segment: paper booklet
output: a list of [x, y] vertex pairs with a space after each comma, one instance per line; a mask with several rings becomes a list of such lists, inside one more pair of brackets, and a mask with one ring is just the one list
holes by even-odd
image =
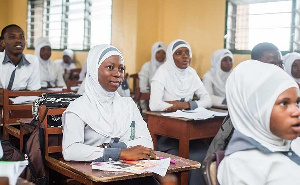
[[92, 169], [96, 169], [106, 171], [121, 171], [139, 174], [146, 172], [152, 172], [158, 174], [164, 177], [170, 164], [170, 158], [164, 158], [166, 159], [154, 160], [149, 160], [129, 161], [124, 160], [122, 161], [99, 162], [94, 162], [90, 165], [92, 165]]

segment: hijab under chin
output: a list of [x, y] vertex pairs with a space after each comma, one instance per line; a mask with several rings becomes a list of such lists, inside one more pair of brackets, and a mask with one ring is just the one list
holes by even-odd
[[290, 147], [290, 141], [285, 140], [274, 135], [270, 130], [270, 118], [273, 107], [279, 95], [286, 90], [293, 87], [298, 88], [296, 82], [285, 72], [277, 66], [260, 62], [255, 60], [248, 60], [238, 65], [229, 76], [226, 83], [226, 94], [229, 113], [235, 129], [244, 135], [252, 138], [271, 151], [288, 151]]
[[181, 69], [177, 67], [174, 61], [173, 56], [174, 52], [178, 49], [182, 47], [185, 47], [189, 49], [190, 53], [190, 57], [192, 58], [192, 51], [190, 46], [187, 42], [183, 40], [177, 39], [170, 43], [167, 49], [166, 58], [166, 62], [160, 66], [151, 81], [155, 81], [160, 82], [164, 86], [166, 91], [167, 91], [176, 98], [181, 98], [186, 96], [186, 95], [196, 91], [200, 87], [201, 81], [195, 70], [189, 66], [185, 69]]
[[111, 45], [104, 44], [93, 47], [89, 52], [87, 60], [87, 71], [85, 87], [85, 93], [71, 104], [66, 111], [74, 113], [79, 116], [82, 120], [94, 130], [100, 134], [109, 137], [121, 137], [127, 130], [125, 129], [129, 127], [130, 122], [127, 123], [125, 119], [126, 115], [126, 111], [123, 111], [124, 106], [125, 108], [126, 101], [122, 101], [122, 99], [117, 92], [108, 92], [102, 87], [98, 81], [98, 69], [104, 60], [108, 58], [113, 55], [117, 55], [121, 57], [121, 63], [124, 64], [123, 58], [119, 50]]

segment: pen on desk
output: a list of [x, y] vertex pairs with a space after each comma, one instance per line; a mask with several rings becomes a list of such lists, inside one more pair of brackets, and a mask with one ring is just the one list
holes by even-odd
[[[150, 156], [151, 159], [156, 160], [165, 159], [162, 157], [158, 157], [154, 158]], [[170, 160], [170, 163], [175, 164], [176, 164], [176, 161], [174, 160]]]

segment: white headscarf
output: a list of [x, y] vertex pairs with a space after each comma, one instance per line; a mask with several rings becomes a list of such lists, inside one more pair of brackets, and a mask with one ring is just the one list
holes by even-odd
[[206, 78], [209, 78], [212, 82], [213, 83], [215, 88], [222, 92], [224, 97], [225, 97], [225, 89], [226, 81], [231, 72], [226, 72], [221, 69], [221, 63], [222, 59], [228, 56], [232, 59], [232, 64], [234, 60], [232, 53], [227, 49], [221, 49], [214, 52], [211, 58], [211, 69], [205, 74]]
[[42, 38], [38, 38], [35, 43], [35, 56], [37, 56], [39, 60], [40, 76], [41, 82], [44, 87], [43, 82], [50, 82], [53, 87], [55, 86], [55, 84], [57, 73], [57, 67], [56, 67], [54, 62], [52, 62], [50, 58], [47, 60], [43, 60], [40, 56], [40, 51], [42, 47], [49, 46], [51, 49], [51, 45], [48, 39], [49, 38], [44, 38], [40, 37]]
[[162, 62], [157, 61], [156, 57], [156, 53], [161, 50], [164, 50], [162, 51], [166, 52], [167, 48], [166, 44], [163, 42], [157, 42], [153, 44], [151, 51], [151, 66], [152, 70], [150, 78], [151, 80], [157, 70], [166, 60], [166, 59]]
[[167, 51], [166, 56], [167, 59], [165, 63], [161, 65], [155, 74], [151, 81], [157, 81], [164, 85], [166, 91], [170, 94], [177, 98], [181, 98], [186, 96], [186, 95], [196, 91], [198, 89], [199, 89], [202, 83], [199, 77], [194, 69], [189, 66], [185, 69], [181, 69], [177, 67], [174, 61], [173, 57], [173, 53], [178, 49], [182, 47], [185, 47], [189, 49], [190, 53], [190, 57], [192, 58], [192, 51], [190, 46], [187, 42], [183, 40], [178, 39], [173, 41], [169, 44]]
[[74, 57], [74, 52], [70, 49], [65, 49], [63, 52], [63, 56], [65, 56], [65, 55], [70, 57], [72, 61]]
[[126, 105], [129, 101], [123, 101], [127, 98], [122, 97], [116, 92], [109, 92], [102, 88], [98, 81], [98, 69], [104, 60], [105, 60], [111, 56], [116, 55], [121, 56], [121, 63], [124, 63], [122, 55], [119, 50], [112, 46], [107, 44], [104, 44], [93, 47], [89, 52], [87, 60], [87, 74], [85, 80], [85, 93], [79, 98], [73, 102], [75, 106], [69, 106], [65, 112], [72, 112], [76, 114], [95, 131], [105, 136], [110, 137], [119, 137], [123, 135], [127, 130], [130, 127], [131, 121], [125, 119], [128, 112], [134, 110], [128, 110], [124, 111], [124, 108], [128, 109]]
[[264, 63], [254, 60], [249, 60], [244, 62], [243, 62], [236, 67], [228, 78], [226, 85], [226, 94], [229, 113], [235, 129], [245, 135], [252, 138], [271, 151], [288, 151], [290, 147], [290, 141], [285, 140], [274, 135], [270, 130], [270, 118], [273, 107], [279, 95], [286, 90], [293, 87], [299, 88], [294, 80], [285, 72], [277, 66]]
[[286, 54], [283, 58], [283, 61], [285, 69], [285, 70], [296, 82], [300, 83], [300, 79], [298, 78], [294, 78], [291, 73], [293, 62], [294, 64], [295, 60], [300, 60], [300, 54], [295, 52], [291, 53]]

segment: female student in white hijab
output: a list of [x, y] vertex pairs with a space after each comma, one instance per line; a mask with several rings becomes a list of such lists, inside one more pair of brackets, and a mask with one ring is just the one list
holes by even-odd
[[289, 53], [284, 56], [283, 59], [284, 68], [287, 73], [292, 77], [293, 77], [295, 81], [299, 84], [300, 84], [300, 54], [295, 52], [291, 53]]
[[279, 67], [254, 60], [250, 60], [241, 63], [235, 68], [227, 80], [226, 87], [226, 95], [230, 116], [235, 129], [232, 137], [225, 151], [225, 156], [218, 168], [218, 181], [224, 185], [228, 184], [232, 185], [237, 184], [299, 184], [300, 180], [299, 172], [300, 170], [300, 150], [295, 148], [293, 140], [299, 136], [300, 130], [299, 87], [293, 79]]
[[151, 50], [151, 60], [147, 62], [143, 65], [141, 70], [138, 75], [139, 75], [139, 83], [140, 91], [143, 93], [149, 93], [150, 88], [151, 80], [158, 68], [165, 62], [166, 58], [166, 51], [167, 47], [165, 43], [160, 41], [155, 43], [154, 43]]
[[225, 91], [225, 87], [226, 81], [231, 71], [233, 64], [233, 56], [231, 52], [227, 49], [221, 49], [214, 52], [211, 58], [211, 69], [204, 74], [202, 81], [212, 100], [213, 105], [226, 105]]
[[64, 81], [63, 76], [61, 73], [60, 68], [56, 63], [52, 62], [50, 58], [52, 53], [51, 45], [48, 39], [49, 38], [45, 38], [41, 37], [36, 40], [35, 45], [35, 57], [36, 55], [39, 60], [40, 72], [41, 88], [60, 87], [65, 87], [66, 85]]
[[123, 58], [119, 50], [112, 46], [105, 44], [94, 47], [90, 50], [87, 61], [87, 71], [85, 87], [85, 93], [69, 105], [62, 118], [63, 122], [63, 156], [66, 161], [104, 161], [124, 159], [129, 160], [150, 159], [150, 156], [156, 157], [152, 149], [153, 145], [151, 137], [146, 124], [143, 119], [136, 105], [130, 97], [120, 97], [116, 90], [120, 85], [124, 78], [124, 72], [125, 68]]
[[[151, 111], [173, 111], [185, 109], [194, 109], [198, 107], [202, 107], [207, 108], [211, 107], [212, 103], [208, 93], [207, 92], [195, 70], [189, 66], [192, 56], [192, 51], [190, 46], [186, 41], [178, 39], [171, 42], [167, 49], [167, 59], [165, 63], [160, 66], [151, 81], [150, 107]], [[203, 161], [208, 147], [202, 140], [192, 140], [190, 144], [189, 158], [201, 162]], [[165, 137], [159, 137], [157, 146], [158, 150], [173, 154], [178, 156], [178, 140]], [[196, 170], [189, 171], [189, 185], [199, 184], [203, 184], [203, 180], [201, 175], [201, 169]], [[195, 94], [200, 100], [194, 101], [192, 100]]]

